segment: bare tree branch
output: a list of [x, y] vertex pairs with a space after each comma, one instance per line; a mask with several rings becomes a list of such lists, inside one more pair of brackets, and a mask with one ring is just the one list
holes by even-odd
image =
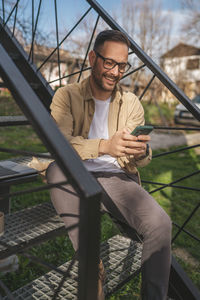
[[182, 33], [185, 40], [190, 41], [193, 43], [200, 43], [200, 2], [196, 0], [182, 0], [182, 6], [185, 11], [186, 13], [187, 11], [188, 16], [181, 28], [181, 33]]
[[172, 26], [172, 21], [169, 14], [163, 13], [162, 10], [161, 1], [157, 0], [137, 0], [133, 1], [129, 0], [122, 0], [122, 16], [121, 14], [122, 21], [122, 25], [128, 33], [140, 46], [140, 47], [152, 57], [156, 57], [165, 51], [168, 50], [171, 30]]

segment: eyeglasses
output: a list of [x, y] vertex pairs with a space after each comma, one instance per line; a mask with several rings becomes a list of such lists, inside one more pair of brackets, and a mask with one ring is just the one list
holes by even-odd
[[128, 71], [130, 69], [131, 65], [129, 62], [125, 63], [119, 63], [112, 59], [103, 57], [103, 56], [96, 51], [94, 50], [97, 56], [101, 58], [103, 60], [103, 64], [104, 68], [110, 70], [114, 68], [115, 68], [116, 65], [118, 65], [118, 69], [120, 73], [124, 73]]

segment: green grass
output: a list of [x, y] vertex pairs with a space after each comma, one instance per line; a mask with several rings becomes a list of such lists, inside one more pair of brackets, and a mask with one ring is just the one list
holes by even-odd
[[[200, 170], [200, 163], [199, 156], [193, 148], [191, 150], [162, 157], [153, 159], [150, 165], [140, 170], [142, 179], [164, 183], [169, 183], [197, 170]], [[177, 224], [182, 225], [185, 220], [199, 202], [199, 193], [182, 189], [168, 187], [152, 194], [153, 196]], [[185, 233], [181, 233], [174, 243], [173, 248], [181, 265], [195, 284], [200, 288], [200, 244], [188, 237]], [[40, 140], [34, 132], [31, 126], [20, 126], [14, 127], [0, 128], [1, 143], [1, 147], [41, 152], [46, 152], [45, 148]], [[59, 265], [70, 259], [73, 255], [73, 251], [71, 243], [68, 237], [64, 235], [51, 240], [29, 250], [30, 253], [43, 259], [52, 264]], [[20, 267], [18, 271], [5, 275], [0, 275], [6, 285], [12, 290], [20, 287], [48, 271], [46, 269], [32, 262], [19, 254], [20, 263]], [[11, 200], [13, 212], [21, 209], [47, 201], [50, 199], [48, 191], [13, 197]], [[138, 276], [109, 298], [112, 300], [120, 300], [139, 299], [139, 290], [141, 282], [140, 276]], [[118, 230], [107, 215], [102, 216], [102, 241], [107, 239], [116, 234]], [[200, 217], [198, 210], [185, 228], [195, 235], [199, 237], [200, 221]], [[147, 122], [152, 123], [160, 122], [157, 107], [153, 106], [146, 106]], [[181, 181], [178, 185], [184, 185], [190, 187], [199, 187], [200, 174]], [[13, 101], [10, 97], [4, 96], [3, 105], [2, 100], [0, 96], [0, 105], [9, 115], [12, 110]], [[39, 178], [37, 181], [21, 185], [13, 186], [11, 191], [16, 191], [42, 185], [42, 181]], [[149, 192], [160, 186], [151, 184], [142, 184]], [[5, 159], [13, 155], [1, 152], [0, 159]], [[172, 114], [171, 109], [164, 106], [165, 116]], [[177, 231], [176, 227], [173, 227], [173, 236]], [[162, 151], [154, 151], [155, 154]], [[6, 101], [7, 97], [10, 100]]]
[[[167, 184], [168, 183], [179, 179], [200, 169], [200, 164], [199, 155], [195, 153], [195, 150], [191, 149], [186, 151], [169, 155], [165, 157], [155, 158], [149, 166], [141, 170], [141, 175], [144, 180], [154, 180], [154, 181]], [[164, 189], [156, 192], [152, 194], [153, 196], [158, 202], [167, 212], [171, 217], [172, 221], [181, 226], [189, 216], [192, 211], [199, 203], [199, 193], [200, 192], [176, 188], [168, 187]], [[184, 261], [182, 257], [178, 257], [183, 267], [194, 283], [200, 288], [200, 243], [192, 239], [186, 234], [182, 232], [178, 237], [173, 244], [173, 249], [184, 249], [188, 255], [188, 261]], [[193, 217], [184, 228], [199, 238], [200, 220], [200, 212], [198, 209]], [[176, 184], [177, 185], [196, 188], [199, 188], [200, 174], [190, 177]], [[160, 186], [153, 185], [146, 185], [147, 190], [151, 191]], [[190, 265], [191, 258], [196, 262], [196, 266]], [[177, 228], [173, 225], [173, 237], [177, 231]]]
[[165, 122], [164, 125], [173, 125], [174, 123], [173, 116], [176, 104], [174, 104], [169, 107], [170, 106], [166, 103], [159, 103], [159, 106], [154, 104], [143, 101], [142, 104], [144, 108], [145, 112], [145, 121], [148, 125], [149, 124], [163, 125], [163, 122]]
[[18, 106], [11, 96], [9, 92], [5, 91], [6, 92], [1, 92], [0, 90], [0, 114], [6, 116], [17, 115], [21, 115], [23, 114]]

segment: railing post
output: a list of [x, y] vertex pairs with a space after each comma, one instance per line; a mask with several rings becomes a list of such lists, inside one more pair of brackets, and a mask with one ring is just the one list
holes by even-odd
[[97, 290], [98, 272], [99, 256], [100, 234], [100, 195], [96, 195], [89, 198], [84, 198], [80, 199], [80, 209], [79, 244], [79, 279], [78, 300], [86, 300], [97, 299]]

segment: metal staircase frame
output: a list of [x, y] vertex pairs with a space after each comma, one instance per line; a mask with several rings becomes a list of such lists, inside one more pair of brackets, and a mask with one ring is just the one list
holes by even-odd
[[0, 40], [1, 44], [9, 55], [23, 76], [27, 81], [48, 111], [51, 101], [52, 97], [54, 93], [52, 89], [48, 83], [42, 75], [37, 69], [35, 65], [30, 62], [28, 58], [28, 54], [24, 50], [17, 40], [13, 37], [11, 32], [7, 26], [3, 22], [2, 18], [0, 16]]
[[1, 44], [0, 46], [0, 73], [4, 81], [14, 97], [19, 106], [30, 121], [38, 135], [54, 158], [70, 182], [75, 188], [82, 198], [80, 210], [81, 211], [80, 220], [80, 234], [79, 243], [80, 247], [79, 256], [79, 299], [96, 299], [99, 253], [100, 231], [100, 213], [99, 209], [102, 190], [100, 186], [90, 173], [85, 169], [79, 157], [61, 133], [38, 97], [12, 60]]
[[[84, 213], [80, 221], [82, 233], [80, 239], [80, 276], [79, 299], [96, 299], [95, 288], [97, 282], [96, 274], [99, 251], [99, 201], [102, 191], [99, 185], [85, 169], [76, 153], [65, 139], [57, 128], [49, 115], [49, 107], [53, 95], [53, 91], [41, 74], [39, 70], [28, 60], [28, 56], [21, 46], [13, 36], [0, 17], [0, 73], [7, 86], [11, 91], [18, 104], [42, 140], [65, 174], [70, 178], [70, 182], [74, 185], [83, 198], [84, 205], [80, 208]], [[200, 121], [200, 111], [180, 89], [176, 85], [133, 40], [95, 0], [86, 0], [98, 14], [112, 28], [125, 33], [128, 37], [131, 44], [131, 49], [154, 74], [149, 84], [149, 86], [156, 76], [174, 95], [193, 115], [196, 119]], [[183, 299], [187, 295], [187, 299], [196, 299], [200, 298], [199, 292], [177, 262], [173, 256], [170, 280], [170, 291], [172, 295]], [[94, 289], [87, 289], [89, 281], [94, 278]], [[89, 248], [91, 240], [94, 246]], [[86, 276], [83, 270], [88, 270]], [[94, 214], [98, 218], [93, 218]], [[98, 233], [93, 236], [93, 232]]]

